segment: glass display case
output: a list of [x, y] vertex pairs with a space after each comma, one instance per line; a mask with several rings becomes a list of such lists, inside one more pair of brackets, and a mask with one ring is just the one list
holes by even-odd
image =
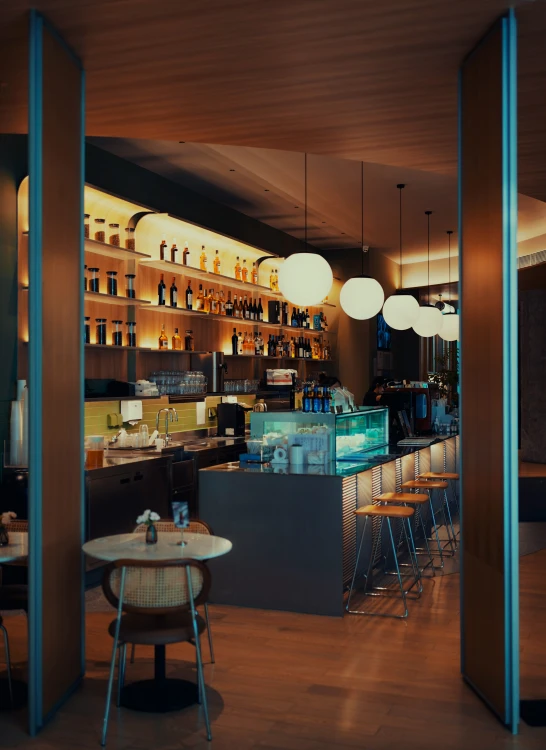
[[362, 407], [359, 411], [340, 414], [305, 413], [297, 411], [268, 413], [258, 412], [251, 413], [251, 440], [260, 445], [261, 450], [267, 452], [266, 460], [275, 460], [275, 450], [278, 461], [288, 459], [290, 448], [294, 445], [302, 445], [306, 463], [345, 462], [357, 463], [367, 459], [371, 452], [377, 453], [389, 444], [389, 434], [388, 409], [383, 407]]

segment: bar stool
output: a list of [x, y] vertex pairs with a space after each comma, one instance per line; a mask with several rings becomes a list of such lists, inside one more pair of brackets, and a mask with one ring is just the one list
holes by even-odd
[[[427, 554], [429, 560], [428, 564], [420, 568], [421, 576], [429, 565], [433, 578], [435, 575], [435, 569], [433, 557], [430, 548], [426, 530], [421, 510], [421, 506], [429, 503], [429, 497], [428, 493], [390, 492], [376, 496], [374, 500], [385, 504], [398, 503], [405, 505], [415, 505], [415, 523], [416, 529], [420, 525], [422, 530], [426, 548], [423, 552]], [[408, 564], [400, 563], [401, 567], [406, 566]], [[419, 551], [416, 547], [416, 558]]]
[[434, 480], [442, 480], [447, 482], [451, 492], [457, 516], [460, 520], [460, 509], [459, 502], [455, 485], [460, 478], [459, 474], [455, 472], [426, 472], [418, 476], [419, 479]]
[[439, 555], [441, 562], [440, 568], [443, 568], [443, 560], [444, 554], [448, 554], [452, 557], [455, 553], [455, 534], [450, 512], [448, 505], [446, 509], [446, 496], [444, 491], [444, 498], [440, 509], [443, 517], [444, 524], [448, 537], [447, 542], [451, 549], [447, 552], [446, 547], [442, 547], [440, 538], [438, 532], [438, 527], [432, 499], [432, 491], [436, 489], [445, 491], [447, 488], [447, 482], [438, 480], [432, 480], [416, 479], [405, 482], [401, 484], [401, 489], [420, 490], [424, 490], [428, 493], [429, 499], [429, 506]]
[[[420, 571], [413, 542], [410, 519], [414, 516], [414, 509], [406, 506], [367, 505], [354, 511], [355, 516], [365, 516], [365, 522], [361, 537], [346, 606], [347, 613], [403, 619], [408, 617], [407, 594], [416, 584], [419, 588], [417, 593], [421, 594], [422, 588]], [[372, 545], [370, 560], [365, 578], [367, 588], [374, 562], [377, 548], [381, 538], [383, 523], [386, 518], [395, 565], [395, 569], [404, 610], [402, 615], [374, 612], [363, 610], [350, 610], [350, 604], [369, 518], [381, 518], [380, 528]], [[414, 573], [413, 582], [406, 591], [403, 583], [398, 560], [397, 549], [394, 540], [391, 521], [400, 518]], [[371, 591], [364, 591], [365, 596], [391, 596], [394, 592], [388, 587], [373, 586]]]

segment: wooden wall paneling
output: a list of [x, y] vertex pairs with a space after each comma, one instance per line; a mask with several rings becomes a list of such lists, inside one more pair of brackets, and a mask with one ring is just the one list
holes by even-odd
[[30, 165], [29, 328], [30, 434], [29, 490], [30, 547], [29, 554], [30, 593], [29, 623], [30, 635], [29, 684], [30, 692], [30, 730], [35, 734], [82, 679], [84, 666], [82, 553], [83, 529], [83, 389], [82, 281], [83, 261], [83, 72], [78, 61], [38, 13], [31, 12]]
[[[518, 722], [517, 549], [517, 436], [515, 432], [514, 406], [517, 393], [515, 371], [517, 356], [515, 324], [516, 266], [517, 187], [515, 165], [515, 20], [512, 14], [500, 20], [462, 64], [460, 82], [461, 117], [460, 142], [460, 232], [461, 323], [462, 505], [463, 574], [462, 599], [462, 674], [502, 720], [515, 731]], [[483, 424], [487, 425], [487, 439], [483, 439]]]

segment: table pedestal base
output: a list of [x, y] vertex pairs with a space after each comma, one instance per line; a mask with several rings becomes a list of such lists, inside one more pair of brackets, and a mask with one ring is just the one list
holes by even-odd
[[12, 679], [13, 701], [13, 705], [10, 700], [10, 695], [8, 687], [8, 682], [7, 678], [0, 678], [0, 711], [17, 710], [27, 705], [27, 684], [21, 681]]
[[183, 709], [198, 702], [198, 692], [197, 685], [193, 682], [180, 679], [166, 679], [162, 680], [150, 679], [129, 684], [122, 690], [121, 699], [122, 706], [133, 710], [156, 713], [163, 713]]

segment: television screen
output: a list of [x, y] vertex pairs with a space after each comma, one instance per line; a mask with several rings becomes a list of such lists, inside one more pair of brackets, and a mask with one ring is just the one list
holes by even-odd
[[377, 350], [382, 351], [391, 351], [391, 330], [382, 314], [380, 312], [377, 316]]

